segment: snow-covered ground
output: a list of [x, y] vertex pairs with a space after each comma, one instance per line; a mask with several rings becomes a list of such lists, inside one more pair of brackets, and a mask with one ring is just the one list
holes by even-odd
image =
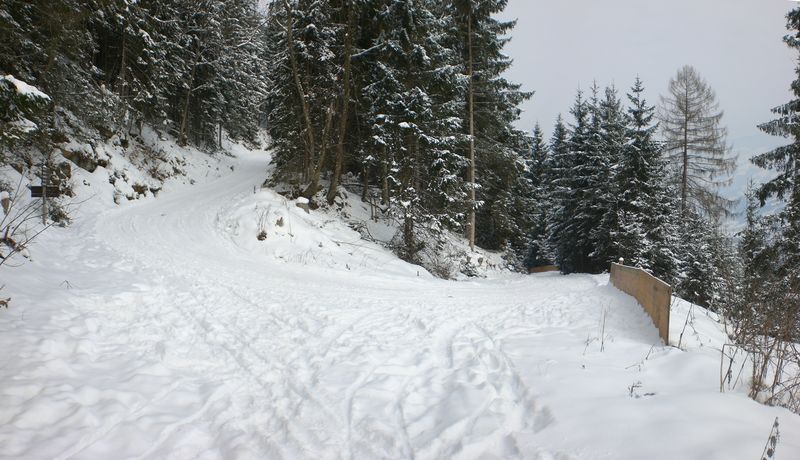
[[[719, 325], [699, 310], [683, 337], [683, 350], [661, 345], [654, 327], [633, 299], [608, 286], [608, 276], [502, 275], [471, 281], [443, 281], [397, 259], [326, 213], [305, 211], [271, 191], [261, 189], [268, 156], [241, 150], [193, 186], [170, 181], [158, 197], [114, 204], [102, 198], [80, 205], [72, 227], [45, 232], [31, 250], [33, 259], [18, 267], [0, 267], [2, 293], [13, 301], [0, 318], [0, 458], [78, 458], [320, 458], [755, 459], [761, 454], [775, 416], [781, 419], [777, 458], [800, 458], [800, 418], [784, 410], [756, 404], [740, 391], [719, 394], [720, 346], [727, 340]], [[672, 342], [677, 343], [689, 306], [680, 303], [672, 314]], [[101, 169], [82, 178], [102, 195], [113, 193]]]

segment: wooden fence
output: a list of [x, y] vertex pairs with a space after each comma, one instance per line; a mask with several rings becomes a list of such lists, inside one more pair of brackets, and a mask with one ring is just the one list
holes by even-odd
[[528, 273], [532, 274], [539, 273], [551, 272], [555, 271], [559, 271], [559, 267], [554, 265], [544, 265], [546, 266], [531, 267], [528, 269]]
[[641, 269], [618, 264], [612, 262], [610, 278], [612, 285], [618, 289], [634, 297], [651, 318], [665, 344], [669, 345], [669, 324], [672, 290], [671, 286]]

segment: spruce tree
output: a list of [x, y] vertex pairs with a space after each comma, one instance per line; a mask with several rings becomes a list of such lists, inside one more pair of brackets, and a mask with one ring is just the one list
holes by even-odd
[[295, 0], [285, 0], [271, 3], [266, 35], [266, 63], [264, 71], [271, 84], [266, 99], [267, 127], [275, 153], [276, 175], [272, 178], [277, 181], [289, 182], [298, 194], [302, 192], [309, 196], [316, 192], [317, 180], [326, 161], [333, 129], [333, 118], [337, 101], [337, 76], [340, 72], [340, 65], [335, 53], [337, 47], [338, 25], [333, 22], [331, 2], [299, 2]]
[[0, 166], [10, 164], [14, 165], [18, 169], [32, 166], [33, 161], [28, 154], [26, 147], [30, 145], [35, 136], [50, 128], [50, 114], [48, 109], [51, 102], [50, 97], [27, 83], [11, 75], [0, 76]]
[[655, 107], [648, 105], [644, 97], [644, 85], [638, 77], [628, 95], [628, 124], [626, 136], [627, 140], [620, 159], [616, 181], [620, 190], [618, 251], [628, 264], [648, 269], [656, 276], [668, 282], [673, 279], [675, 268], [675, 229], [672, 216], [674, 203], [664, 180], [666, 167], [660, 145], [654, 139], [658, 126], [654, 120]]
[[514, 218], [519, 194], [511, 189], [524, 187], [521, 153], [528, 149], [525, 135], [513, 126], [520, 113], [519, 105], [532, 95], [503, 77], [503, 72], [510, 67], [512, 60], [502, 52], [509, 39], [507, 35], [515, 25], [515, 21], [499, 21], [495, 16], [506, 8], [507, 0], [452, 0], [445, 3], [446, 8], [444, 14], [448, 14], [450, 4], [454, 12], [454, 31], [460, 38], [461, 65], [467, 84], [463, 109], [463, 132], [466, 136], [463, 156], [469, 160], [466, 177], [470, 195], [467, 213], [467, 235], [472, 245], [476, 244], [489, 249], [500, 249], [525, 232], [526, 221]]
[[550, 256], [546, 241], [547, 224], [551, 206], [549, 189], [551, 160], [548, 147], [543, 138], [543, 132], [537, 122], [532, 134], [530, 155], [528, 161], [527, 176], [531, 189], [531, 208], [517, 211], [519, 212], [530, 213], [530, 229], [526, 237], [527, 251], [524, 264], [527, 268], [551, 264]]
[[402, 257], [411, 261], [418, 261], [417, 253], [422, 247], [421, 237], [435, 236], [444, 228], [460, 225], [464, 215], [460, 206], [464, 199], [463, 181], [459, 173], [467, 164], [457, 148], [458, 137], [453, 135], [460, 129], [459, 105], [452, 102], [459, 99], [459, 78], [456, 53], [447, 45], [448, 37], [443, 33], [448, 27], [447, 18], [434, 14], [438, 6], [430, 1], [380, 1], [378, 14], [383, 32], [376, 38], [367, 71], [372, 81], [362, 92], [366, 97], [367, 114], [372, 123], [370, 127], [384, 164], [386, 194], [392, 211], [401, 223], [398, 250]]
[[[771, 110], [780, 117], [758, 127], [766, 133], [789, 138], [792, 143], [753, 157], [751, 161], [757, 166], [777, 172], [777, 176], [761, 186], [758, 190], [758, 197], [763, 205], [767, 199], [774, 197], [785, 202], [785, 207], [781, 214], [781, 218], [784, 224], [784, 230], [781, 245], [785, 255], [782, 261], [784, 276], [798, 276], [800, 265], [800, 184], [800, 132], [798, 121], [800, 117], [800, 64], [797, 69], [797, 78], [791, 86], [795, 99]], [[793, 49], [800, 51], [800, 8], [796, 8], [787, 14], [787, 27], [792, 33], [783, 38], [787, 45]]]
[[610, 263], [617, 260], [621, 255], [614, 236], [619, 231], [619, 215], [620, 193], [628, 184], [621, 184], [617, 178], [618, 168], [626, 142], [626, 116], [615, 88], [607, 86], [603, 100], [599, 101], [598, 110], [599, 131], [594, 163], [594, 172], [591, 183], [591, 207], [595, 210], [591, 235], [593, 250], [591, 254], [593, 264], [592, 271], [608, 271]]
[[714, 264], [712, 227], [704, 217], [691, 209], [685, 211], [679, 224], [678, 236], [682, 244], [679, 256], [678, 276], [676, 278], [674, 287], [679, 296], [690, 302], [707, 307], [711, 304], [717, 292], [716, 285], [718, 278], [718, 270]]
[[[585, 175], [587, 152], [589, 145], [589, 107], [580, 90], [570, 111], [574, 120], [562, 145], [554, 145], [552, 149], [554, 164], [553, 170], [554, 178], [553, 182], [554, 208], [548, 227], [549, 240], [556, 254], [556, 262], [563, 273], [568, 273], [585, 271], [588, 255], [591, 250], [589, 241], [580, 225], [585, 219], [577, 220], [578, 213], [585, 208], [586, 198], [586, 182]], [[558, 133], [560, 138], [565, 133]]]
[[552, 136], [549, 142], [549, 154], [545, 169], [546, 173], [543, 180], [544, 199], [548, 206], [545, 234], [541, 242], [536, 245], [540, 248], [544, 248], [544, 256], [554, 263], [560, 266], [564, 272], [563, 264], [562, 251], [566, 246], [562, 240], [562, 232], [569, 218], [566, 208], [569, 202], [569, 186], [566, 179], [572, 164], [572, 158], [568, 143], [568, 130], [560, 113], [555, 123]]
[[[784, 310], [781, 315], [781, 322], [787, 327], [782, 330], [780, 339], [795, 341], [800, 337], [800, 184], [800, 113], [800, 64], [796, 69], [796, 78], [791, 86], [795, 99], [772, 110], [779, 118], [758, 126], [763, 132], [789, 138], [792, 143], [753, 157], [751, 161], [759, 167], [774, 170], [778, 175], [760, 187], [757, 194], [762, 206], [768, 198], [776, 198], [784, 202], [784, 207], [776, 217], [780, 223], [780, 230], [776, 232], [775, 240], [771, 246], [776, 256], [770, 261], [774, 269], [774, 277], [771, 290], [766, 288], [759, 294], [762, 296], [778, 294]], [[787, 14], [787, 28], [791, 31], [784, 39], [785, 43], [795, 51], [800, 51], [800, 8], [795, 8]], [[750, 282], [755, 273], [749, 272]]]

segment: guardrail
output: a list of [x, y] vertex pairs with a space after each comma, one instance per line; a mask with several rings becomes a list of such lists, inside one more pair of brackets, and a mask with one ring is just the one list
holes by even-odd
[[618, 289], [634, 297], [651, 318], [665, 344], [669, 345], [669, 324], [672, 290], [671, 286], [641, 269], [618, 264], [612, 262], [610, 278], [612, 285]]

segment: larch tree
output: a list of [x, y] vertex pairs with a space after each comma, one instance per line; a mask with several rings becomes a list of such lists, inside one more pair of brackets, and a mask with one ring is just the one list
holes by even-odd
[[734, 202], [719, 195], [719, 188], [730, 183], [730, 177], [736, 166], [736, 158], [730, 156], [730, 149], [726, 143], [727, 129], [720, 124], [723, 114], [716, 99], [715, 92], [693, 67], [684, 65], [669, 82], [668, 94], [661, 98], [658, 114], [664, 139], [664, 152], [674, 174], [673, 180], [680, 193], [680, 208], [682, 216], [686, 214], [687, 209], [692, 208], [714, 217], [728, 215]]

